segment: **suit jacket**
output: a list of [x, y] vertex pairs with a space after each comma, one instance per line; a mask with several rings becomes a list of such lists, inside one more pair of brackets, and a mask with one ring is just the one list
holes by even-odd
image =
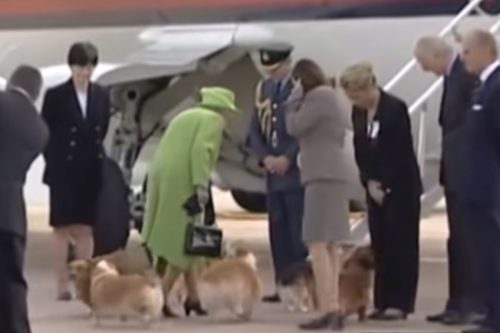
[[105, 137], [108, 127], [110, 115], [110, 100], [108, 91], [103, 87], [93, 83], [89, 85], [87, 99], [87, 108], [85, 118], [81, 109], [74, 86], [71, 80], [47, 91], [43, 102], [42, 115], [48, 125], [50, 133], [50, 141], [44, 154], [46, 165], [43, 181], [50, 186], [63, 186], [71, 184], [73, 180], [77, 180], [84, 176], [89, 181], [100, 182], [102, 160], [104, 156], [104, 149], [102, 143]]
[[479, 88], [477, 92], [474, 94], [472, 106], [468, 113], [467, 126], [467, 149], [466, 170], [466, 179], [464, 179], [466, 200], [471, 203], [478, 204], [493, 204], [497, 206], [500, 192], [500, 67], [498, 67]]
[[30, 100], [21, 92], [14, 90], [0, 92], [0, 161], [0, 216], [0, 230], [14, 233], [22, 237], [26, 236], [26, 224], [25, 205], [23, 191], [26, 175], [33, 161], [43, 150], [48, 140], [48, 130]]
[[466, 119], [472, 100], [472, 94], [476, 80], [475, 76], [471, 75], [466, 71], [460, 58], [456, 57], [449, 74], [444, 77], [443, 92], [439, 117], [439, 123], [442, 128], [442, 152], [441, 157], [440, 180], [441, 185], [445, 186], [446, 190], [458, 193], [464, 191], [463, 184], [464, 179], [467, 139]]
[[374, 180], [379, 181], [387, 192], [396, 192], [398, 196], [411, 195], [420, 195], [422, 191], [422, 186], [418, 164], [414, 151], [410, 120], [406, 103], [398, 98], [381, 90], [381, 95], [379, 103], [373, 122], [378, 124], [370, 127], [379, 127], [373, 130], [374, 135], [368, 135], [367, 111], [353, 106], [352, 117], [354, 137], [355, 158], [360, 171], [362, 183], [366, 186], [368, 180]]
[[299, 157], [302, 182], [306, 183], [319, 180], [348, 180], [348, 164], [344, 146], [345, 135], [348, 127], [347, 119], [342, 113], [335, 90], [328, 86], [319, 86], [302, 96], [291, 96], [286, 122], [289, 133], [297, 138], [300, 149]]
[[270, 79], [260, 81], [256, 88], [255, 111], [251, 119], [247, 142], [249, 149], [262, 161], [267, 155], [278, 156], [283, 155], [287, 156], [290, 161], [290, 166], [285, 175], [276, 175], [267, 173], [266, 178], [268, 191], [281, 191], [301, 188], [300, 173], [297, 164], [297, 156], [299, 149], [297, 140], [289, 134], [286, 128], [286, 102], [294, 87], [294, 83], [292, 79], [285, 80], [279, 88], [277, 83]]

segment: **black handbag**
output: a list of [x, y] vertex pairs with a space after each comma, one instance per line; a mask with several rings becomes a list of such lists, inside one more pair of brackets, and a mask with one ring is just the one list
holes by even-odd
[[189, 223], [186, 230], [185, 249], [185, 254], [188, 255], [206, 257], [221, 257], [222, 253], [222, 246], [223, 234], [222, 230], [214, 226], [209, 226], [193, 223]]

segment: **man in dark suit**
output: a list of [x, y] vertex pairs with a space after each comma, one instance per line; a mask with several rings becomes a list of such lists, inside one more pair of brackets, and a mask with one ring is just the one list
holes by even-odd
[[42, 78], [40, 73], [37, 69], [27, 66], [20, 66], [13, 73], [9, 80], [6, 92], [0, 92], [0, 161], [0, 212], [1, 216], [0, 221], [0, 332], [11, 333], [27, 333], [31, 332], [28, 316], [27, 301], [27, 284], [24, 277], [24, 257], [27, 232], [27, 224], [23, 188], [28, 170], [34, 160], [42, 151], [48, 140], [48, 131], [43, 121], [39, 116], [33, 104], [37, 98], [42, 84]]
[[79, 42], [72, 45], [68, 54], [68, 64], [71, 69], [71, 78], [66, 82], [47, 91], [43, 102], [42, 115], [50, 130], [50, 141], [44, 154], [46, 166], [42, 181], [49, 186], [50, 202], [50, 224], [54, 229], [56, 245], [55, 258], [57, 269], [57, 299], [68, 300], [72, 298], [69, 288], [69, 275], [66, 261], [68, 254], [68, 243], [75, 244], [75, 256], [81, 259], [90, 258], [94, 252], [93, 227], [95, 223], [98, 207], [97, 202], [102, 184], [102, 167], [105, 154], [102, 143], [107, 131], [110, 114], [110, 100], [108, 92], [104, 87], [91, 82], [91, 76], [98, 63], [98, 52], [95, 46], [88, 42]]
[[480, 326], [466, 332], [500, 332], [500, 159], [500, 64], [495, 37], [487, 31], [475, 30], [467, 33], [462, 42], [462, 59], [467, 71], [479, 77], [480, 81], [474, 93], [471, 107], [468, 113], [467, 124], [467, 149], [466, 170], [464, 180], [464, 190], [469, 220], [474, 226], [473, 234], [477, 241], [475, 245], [476, 255], [474, 259], [479, 262], [481, 270], [481, 278], [487, 310], [487, 316]]
[[[276, 284], [280, 284], [280, 274], [291, 265], [301, 261], [306, 257], [307, 251], [302, 241], [301, 233], [303, 210], [304, 190], [301, 184], [299, 169], [297, 165], [298, 145], [297, 141], [289, 135], [285, 126], [285, 103], [295, 86], [291, 73], [291, 58], [292, 46], [277, 44], [260, 50], [260, 61], [268, 77], [258, 83], [256, 90], [256, 109], [251, 122], [247, 142], [251, 151], [257, 156], [266, 170], [267, 204], [269, 215], [269, 232]], [[264, 297], [264, 302], [280, 302], [278, 292]]]
[[465, 324], [475, 320], [478, 312], [483, 310], [480, 305], [478, 270], [473, 255], [473, 240], [470, 236], [471, 221], [466, 220], [463, 183], [465, 168], [467, 135], [466, 134], [466, 123], [467, 113], [470, 107], [473, 89], [477, 78], [466, 71], [457, 52], [440, 37], [427, 36], [420, 38], [416, 44], [414, 54], [424, 71], [433, 73], [438, 76], [444, 76], [443, 92], [439, 117], [439, 123], [442, 129], [442, 148], [440, 174], [440, 182], [444, 189], [447, 207], [449, 235], [447, 246], [448, 258], [449, 295], [444, 311], [435, 315], [428, 316], [428, 321], [439, 322], [450, 325]]

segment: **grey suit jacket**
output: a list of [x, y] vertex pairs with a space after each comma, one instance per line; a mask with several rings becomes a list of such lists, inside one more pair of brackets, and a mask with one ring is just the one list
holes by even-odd
[[0, 161], [0, 216], [0, 231], [7, 231], [25, 238], [26, 232], [26, 219], [23, 189], [27, 172], [33, 161], [42, 151], [48, 140], [48, 130], [45, 124], [28, 98], [20, 92], [12, 90], [0, 93]]
[[287, 107], [287, 115], [286, 122], [289, 133], [298, 139], [300, 151], [300, 157], [301, 179], [304, 184], [320, 180], [348, 180], [348, 163], [344, 145], [345, 136], [349, 125], [347, 116], [342, 113], [335, 90], [328, 86], [320, 86], [301, 96], [301, 91], [295, 91], [290, 97]]
[[458, 56], [452, 65], [450, 72], [444, 79], [443, 93], [439, 118], [439, 123], [442, 128], [442, 152], [440, 176], [440, 183], [444, 186], [446, 190], [455, 192], [462, 191], [460, 187], [464, 179], [467, 141], [468, 140], [466, 123], [468, 111], [470, 108], [473, 90], [476, 78], [466, 71]]

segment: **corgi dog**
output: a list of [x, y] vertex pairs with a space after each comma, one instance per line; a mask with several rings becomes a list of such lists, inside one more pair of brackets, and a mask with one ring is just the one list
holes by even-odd
[[131, 270], [128, 266], [128, 260], [124, 250], [119, 250], [112, 253], [90, 259], [79, 259], [73, 260], [68, 264], [69, 270], [69, 276], [73, 283], [76, 293], [77, 298], [81, 301], [91, 310], [92, 308], [90, 300], [90, 285], [92, 269], [99, 260], [104, 259], [108, 261], [118, 268], [121, 274], [129, 273]]
[[244, 248], [239, 247], [235, 250], [234, 255], [224, 258], [209, 265], [200, 275], [198, 279], [198, 290], [202, 307], [210, 313], [216, 313], [225, 310], [233, 314], [237, 319], [245, 321], [250, 320], [255, 307], [260, 301], [262, 294], [262, 285], [257, 266], [257, 260], [254, 254]]
[[[357, 313], [359, 321], [365, 321], [366, 309], [369, 303], [372, 277], [372, 273], [375, 267], [373, 254], [370, 245], [357, 247], [351, 251], [344, 262], [342, 266], [339, 278], [339, 300], [341, 309], [346, 317], [351, 315]], [[279, 287], [280, 295], [285, 302], [289, 311], [295, 311], [299, 310], [305, 312], [311, 311], [317, 309], [317, 298], [316, 287], [311, 259], [309, 258], [303, 262], [293, 265], [286, 270], [283, 275]]]
[[92, 307], [95, 326], [100, 326], [102, 317], [119, 317], [123, 322], [129, 318], [137, 318], [141, 319], [145, 327], [149, 327], [153, 321], [159, 320], [164, 302], [161, 280], [155, 272], [151, 270], [141, 274], [120, 275], [118, 268], [112, 262], [105, 259], [101, 259], [96, 262], [94, 267], [92, 268], [90, 286], [90, 301]]
[[356, 248], [343, 264], [340, 276], [340, 283], [339, 293], [340, 305], [346, 318], [353, 314], [358, 314], [358, 321], [363, 322], [366, 318], [366, 311], [370, 301], [370, 292], [372, 285], [372, 277], [375, 265], [374, 255], [370, 245], [367, 245]]
[[[196, 278], [199, 297], [202, 306], [210, 314], [219, 312], [226, 310], [233, 314], [236, 318], [245, 321], [250, 319], [255, 306], [260, 300], [262, 292], [262, 283], [258, 271], [256, 256], [252, 252], [247, 249], [246, 245], [240, 242], [225, 243], [224, 257], [215, 259], [206, 259], [193, 268]], [[181, 275], [172, 288], [171, 294], [177, 304], [182, 304], [187, 298], [187, 291], [184, 279]]]
[[317, 307], [316, 287], [314, 278], [314, 274], [310, 258], [307, 258], [305, 261], [299, 262], [292, 265], [283, 272], [279, 283], [278, 284], [278, 292], [288, 311], [293, 312], [309, 312]]

